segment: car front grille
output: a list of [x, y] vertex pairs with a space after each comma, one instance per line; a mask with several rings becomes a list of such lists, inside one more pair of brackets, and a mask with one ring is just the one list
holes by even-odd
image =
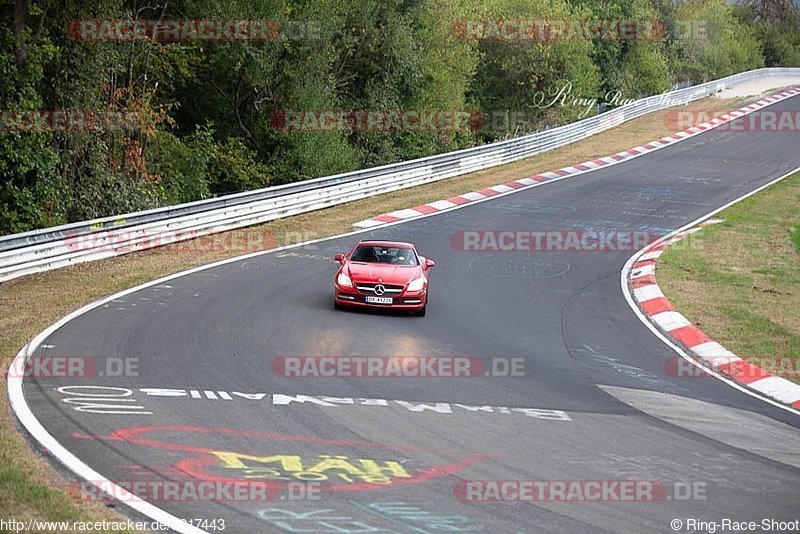
[[357, 283], [356, 286], [358, 290], [364, 293], [371, 294], [375, 294], [374, 287], [377, 285], [383, 285], [385, 289], [385, 295], [394, 295], [402, 293], [404, 286], [400, 285], [390, 284], [362, 283]]

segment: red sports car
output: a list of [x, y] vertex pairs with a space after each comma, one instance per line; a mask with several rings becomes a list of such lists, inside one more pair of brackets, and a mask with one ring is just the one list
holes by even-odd
[[435, 265], [434, 261], [418, 255], [414, 246], [410, 243], [378, 241], [360, 241], [347, 254], [336, 254], [335, 259], [342, 264], [334, 279], [334, 304], [337, 309], [348, 305], [356, 306], [392, 308], [409, 310], [420, 316], [425, 316], [428, 294], [428, 270]]

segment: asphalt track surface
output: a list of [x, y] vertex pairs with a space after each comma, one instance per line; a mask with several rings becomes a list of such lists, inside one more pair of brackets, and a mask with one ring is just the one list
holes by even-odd
[[[560, 230], [583, 229], [671, 231], [800, 166], [800, 133], [711, 131], [627, 162], [435, 216], [217, 266], [136, 291], [75, 318], [49, 336], [35, 354], [86, 355], [98, 358], [138, 358], [138, 376], [25, 380], [24, 393], [33, 412], [51, 434], [86, 463], [113, 481], [194, 480], [320, 480], [320, 500], [282, 498], [274, 502], [173, 500], [153, 503], [179, 518], [225, 518], [225, 532], [404, 532], [478, 531], [499, 532], [670, 532], [671, 519], [795, 520], [800, 514], [800, 418], [711, 378], [675, 377], [664, 369], [673, 353], [640, 322], [620, 291], [620, 271], [632, 252], [463, 252], [452, 247], [451, 234], [465, 230]], [[384, 313], [333, 311], [331, 291], [335, 252], [345, 252], [358, 237], [413, 241], [422, 255], [436, 259], [427, 318]], [[284, 378], [272, 373], [271, 360], [289, 355], [435, 355], [524, 358], [524, 376], [460, 378]], [[655, 502], [465, 502], [453, 492], [460, 480], [622, 480], [657, 480], [667, 489], [664, 498]], [[273, 394], [340, 397], [280, 406]], [[569, 416], [531, 415], [510, 408], [561, 410]], [[799, 97], [765, 108], [769, 111], [797, 109]], [[687, 483], [703, 489], [689, 500], [680, 500]], [[147, 393], [143, 388], [169, 388], [174, 396]], [[125, 389], [77, 389], [76, 384]], [[412, 410], [422, 402], [437, 409]], [[127, 395], [124, 401], [97, 395]]]

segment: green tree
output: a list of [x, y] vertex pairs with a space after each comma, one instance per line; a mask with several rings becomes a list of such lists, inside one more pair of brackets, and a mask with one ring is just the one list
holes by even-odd
[[63, 201], [65, 186], [57, 172], [59, 158], [51, 133], [16, 131], [19, 125], [15, 111], [41, 110], [46, 106], [38, 88], [45, 81], [45, 67], [58, 52], [39, 22], [46, 17], [42, 8], [29, 2], [15, 3], [13, 10], [3, 10], [0, 16], [0, 94], [0, 154], [0, 232], [18, 232], [34, 227], [56, 224], [64, 220], [66, 209]]
[[[519, 134], [576, 119], [586, 114], [584, 106], [562, 105], [549, 105], [554, 95], [566, 85], [570, 86], [569, 97], [595, 99], [599, 101], [601, 90], [599, 71], [592, 60], [592, 42], [573, 40], [546, 42], [536, 37], [530, 39], [521, 37], [518, 41], [493, 38], [493, 27], [508, 19], [519, 20], [523, 24], [551, 19], [572, 20], [576, 15], [566, 2], [541, 0], [532, 2], [497, 0], [472, 6], [473, 20], [486, 21], [483, 38], [477, 42], [479, 61], [467, 94], [491, 123], [486, 141], [501, 135]], [[506, 111], [508, 122], [503, 121]]]
[[800, 66], [800, 6], [789, 0], [748, 0], [735, 9], [736, 16], [743, 23], [752, 28], [763, 50], [764, 62], [766, 67], [793, 67]]
[[761, 47], [752, 28], [741, 23], [734, 15], [734, 7], [724, 0], [689, 0], [679, 6], [675, 14], [676, 20], [680, 22], [680, 27], [688, 29], [689, 34], [680, 36], [673, 41], [676, 77], [680, 80], [690, 80], [696, 83], [703, 82], [763, 66]]

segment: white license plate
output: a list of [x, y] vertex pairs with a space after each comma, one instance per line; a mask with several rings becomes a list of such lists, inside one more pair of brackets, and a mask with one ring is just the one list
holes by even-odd
[[365, 302], [369, 303], [380, 304], [392, 304], [394, 298], [390, 297], [367, 296], [365, 298]]

